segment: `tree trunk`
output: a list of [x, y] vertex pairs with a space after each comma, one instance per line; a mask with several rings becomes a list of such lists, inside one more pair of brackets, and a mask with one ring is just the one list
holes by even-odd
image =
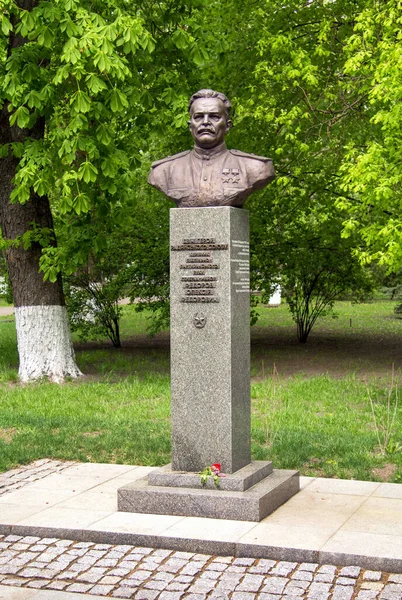
[[[10, 246], [6, 251], [6, 261], [14, 299], [18, 347], [20, 361], [19, 374], [22, 381], [26, 381], [46, 377], [54, 381], [61, 381], [66, 377], [77, 377], [81, 374], [75, 363], [63, 293], [61, 277], [54, 283], [43, 281], [43, 276], [39, 271], [39, 262], [41, 254], [41, 245], [34, 241], [26, 251], [22, 246]], [[35, 227], [53, 229], [52, 217], [48, 198], [39, 196], [31, 190], [30, 199], [24, 204], [10, 202], [10, 196], [13, 186], [12, 182], [17, 169], [19, 160], [9, 151], [8, 155], [0, 159], [0, 222], [3, 238], [8, 241], [12, 241]], [[32, 129], [20, 129], [15, 125], [11, 127], [9, 123], [8, 103], [5, 103], [0, 113], [0, 145], [15, 142], [24, 142], [27, 138], [40, 139], [44, 136], [44, 121], [40, 118]], [[26, 40], [18, 36], [11, 35], [9, 42], [9, 56], [13, 49], [24, 44]], [[34, 6], [35, 1], [19, 0], [20, 7], [29, 10]]]

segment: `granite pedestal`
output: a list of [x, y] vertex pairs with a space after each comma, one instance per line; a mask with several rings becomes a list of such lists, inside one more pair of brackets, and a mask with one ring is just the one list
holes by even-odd
[[[172, 465], [118, 491], [118, 507], [120, 511], [187, 515], [242, 520], [261, 520], [299, 490], [298, 471], [273, 471], [271, 463], [252, 463], [250, 445], [250, 334], [249, 227], [247, 211], [231, 207], [200, 207], [184, 209], [172, 209], [170, 227], [171, 385]], [[198, 472], [215, 463], [220, 463], [222, 472], [228, 476], [221, 479], [219, 490], [211, 483], [202, 489]]]

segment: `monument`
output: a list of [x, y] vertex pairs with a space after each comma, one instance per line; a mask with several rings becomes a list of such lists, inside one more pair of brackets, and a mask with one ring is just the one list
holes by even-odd
[[[122, 511], [260, 521], [299, 490], [299, 475], [297, 471], [274, 470], [270, 461], [251, 461], [250, 436], [250, 366], [249, 239], [248, 211], [240, 209], [252, 191], [263, 188], [275, 178], [272, 159], [227, 149], [224, 139], [232, 124], [230, 117], [231, 103], [224, 94], [207, 89], [199, 91], [190, 98], [189, 106], [190, 116], [189, 125], [195, 148], [153, 163], [148, 182], [176, 202], [177, 208], [171, 209], [170, 222], [171, 382], [172, 440], [172, 464], [152, 472], [145, 478], [118, 490], [118, 509]], [[220, 463], [223, 476], [216, 487], [212, 478], [203, 488], [199, 472], [215, 463]]]

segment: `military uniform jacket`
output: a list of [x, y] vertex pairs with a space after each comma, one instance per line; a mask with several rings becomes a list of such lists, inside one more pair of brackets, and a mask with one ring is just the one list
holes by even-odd
[[178, 207], [215, 206], [232, 206], [241, 207], [249, 195], [254, 191], [265, 187], [275, 176], [273, 164], [271, 159], [250, 154], [235, 150], [228, 150], [224, 142], [217, 147], [205, 150], [197, 147], [191, 150], [154, 162], [152, 166], [148, 181], [153, 186], [160, 190], [176, 203]]

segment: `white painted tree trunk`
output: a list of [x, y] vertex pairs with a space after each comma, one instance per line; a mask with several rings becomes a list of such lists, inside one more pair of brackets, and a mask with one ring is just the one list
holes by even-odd
[[27, 382], [46, 377], [51, 381], [60, 383], [66, 378], [76, 378], [82, 375], [76, 364], [71, 340], [66, 307], [59, 305], [42, 305], [38, 306], [24, 306], [15, 308], [15, 313], [19, 358], [20, 362], [19, 371], [19, 376], [22, 382]]

